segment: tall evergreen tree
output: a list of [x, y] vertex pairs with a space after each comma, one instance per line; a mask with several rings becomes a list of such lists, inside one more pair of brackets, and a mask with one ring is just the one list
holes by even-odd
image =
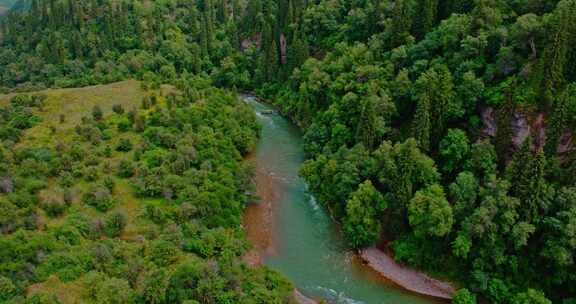
[[531, 222], [539, 217], [540, 211], [546, 204], [547, 187], [545, 178], [546, 162], [546, 156], [541, 148], [535, 153], [531, 151], [532, 140], [529, 136], [523, 144], [521, 149], [517, 151], [512, 162], [507, 169], [508, 179], [511, 183], [510, 191], [515, 197], [519, 198], [524, 207], [522, 208], [523, 212], [523, 218]]
[[420, 135], [417, 136], [421, 145], [421, 148], [428, 151], [430, 149], [430, 145], [437, 146], [446, 131], [446, 124], [449, 118], [448, 107], [454, 95], [452, 75], [446, 66], [439, 66], [441, 67], [431, 69], [421, 75], [416, 83], [418, 94], [419, 105], [417, 107], [417, 112], [415, 117], [416, 125], [415, 132]]
[[565, 80], [565, 73], [567, 64], [567, 60], [573, 47], [572, 42], [572, 38], [576, 33], [576, 0], [566, 0], [560, 2], [554, 14], [553, 22], [554, 28], [551, 38], [551, 42], [544, 52], [541, 59], [541, 72], [537, 75], [541, 78], [540, 87], [540, 97], [545, 107], [549, 107], [553, 104], [555, 97]]
[[295, 69], [304, 63], [307, 58], [308, 60], [309, 54], [308, 45], [304, 37], [302, 37], [301, 31], [296, 27], [293, 34], [291, 45], [288, 46], [287, 64], [285, 68], [289, 74]]
[[430, 115], [430, 106], [431, 108], [430, 96], [427, 94], [421, 94], [418, 100], [417, 107], [414, 119], [413, 128], [414, 132], [414, 136], [417, 141], [420, 148], [424, 151], [429, 151], [430, 147], [431, 120]]
[[410, 35], [411, 30], [412, 26], [413, 14], [413, 8], [411, 2], [408, 0], [396, 0], [393, 5], [392, 18], [390, 32], [390, 46], [395, 47], [404, 44]]
[[515, 101], [515, 96], [516, 80], [512, 79], [504, 90], [504, 103], [501, 108], [497, 110], [496, 116], [497, 130], [495, 140], [495, 145], [500, 165], [503, 166], [508, 158], [510, 154], [512, 146], [512, 139], [513, 135], [512, 122], [516, 108]]
[[435, 25], [437, 23], [438, 13], [439, 0], [417, 0], [416, 10], [418, 13], [414, 23], [414, 32], [418, 38], [423, 38]]
[[565, 90], [561, 96], [559, 97], [553, 112], [549, 120], [547, 131], [545, 150], [548, 156], [555, 156], [557, 153], [557, 149], [560, 143], [560, 140], [564, 133], [574, 122], [574, 116], [576, 113], [576, 84], [570, 84]]

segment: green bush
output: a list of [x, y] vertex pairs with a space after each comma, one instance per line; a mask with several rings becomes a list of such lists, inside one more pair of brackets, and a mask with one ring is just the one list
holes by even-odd
[[101, 212], [105, 212], [112, 208], [116, 203], [115, 199], [112, 197], [111, 193], [108, 189], [104, 187], [92, 186], [90, 190], [83, 195], [83, 199], [84, 203], [95, 208]]
[[102, 120], [103, 116], [103, 112], [101, 108], [97, 105], [93, 107], [92, 112], [92, 116], [94, 120], [98, 121]]
[[159, 266], [167, 266], [175, 262], [178, 258], [179, 253], [179, 249], [171, 242], [162, 240], [157, 240], [152, 242], [150, 249], [149, 256], [152, 262]]
[[114, 238], [115, 237], [119, 237], [123, 231], [128, 221], [128, 217], [123, 213], [119, 212], [115, 212], [108, 215], [104, 222], [104, 231], [108, 237]]
[[132, 162], [128, 160], [122, 160], [119, 165], [118, 167], [117, 174], [119, 177], [125, 178], [129, 178], [133, 176], [135, 172], [135, 168]]
[[35, 293], [26, 299], [25, 304], [60, 304], [62, 303], [58, 298], [56, 295], [49, 294], [40, 292], [42, 293]]
[[83, 280], [86, 292], [85, 296], [95, 303], [112, 304], [128, 304], [134, 302], [134, 292], [131, 288], [129, 283], [126, 280], [117, 278], [108, 278], [105, 274], [93, 271], [86, 275]]
[[41, 204], [42, 209], [45, 211], [48, 216], [52, 217], [56, 217], [60, 216], [64, 214], [68, 207], [68, 206], [65, 202], [61, 201], [48, 201]]
[[8, 300], [17, 295], [17, 291], [16, 287], [10, 279], [6, 277], [0, 276], [0, 302]]
[[122, 105], [120, 104], [114, 104], [112, 108], [113, 112], [120, 115], [124, 113], [124, 109]]
[[475, 304], [477, 303], [476, 298], [476, 296], [467, 289], [463, 287], [463, 289], [458, 290], [455, 294], [452, 300], [452, 304]]
[[123, 137], [118, 143], [116, 147], [116, 151], [127, 152], [132, 150], [133, 149], [133, 145], [131, 141], [128, 139], [124, 139]]

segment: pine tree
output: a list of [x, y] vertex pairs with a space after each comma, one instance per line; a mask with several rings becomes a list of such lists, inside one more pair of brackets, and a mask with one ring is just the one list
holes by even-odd
[[279, 71], [279, 63], [278, 50], [277, 45], [275, 40], [273, 39], [271, 44], [266, 53], [266, 80], [268, 81], [272, 81], [276, 79], [278, 71]]
[[415, 119], [417, 121], [416, 126], [416, 133], [422, 148], [427, 151], [433, 146], [437, 146], [444, 135], [448, 118], [448, 107], [454, 95], [454, 87], [452, 75], [446, 66], [439, 66], [441, 67], [431, 69], [421, 75], [416, 83], [418, 93], [417, 94], [419, 102]]
[[561, 138], [565, 131], [573, 121], [576, 108], [576, 84], [570, 84], [565, 90], [559, 99], [550, 118], [547, 134], [545, 149], [547, 156], [555, 156], [557, 153], [557, 149]]
[[505, 89], [505, 98], [503, 106], [497, 111], [496, 116], [497, 130], [495, 140], [495, 146], [499, 160], [500, 165], [503, 166], [508, 158], [512, 144], [513, 131], [512, 126], [512, 121], [514, 117], [515, 109], [515, 102], [514, 98], [516, 83], [514, 78]]
[[418, 38], [422, 38], [434, 27], [437, 22], [438, 14], [438, 4], [439, 0], [417, 0], [416, 10], [418, 14], [414, 24], [414, 32]]
[[576, 35], [576, 0], [561, 1], [555, 13], [554, 30], [551, 43], [544, 52], [540, 62], [542, 71], [537, 74], [541, 77], [540, 90], [540, 97], [543, 103], [542, 106], [546, 107], [550, 107], [553, 103], [558, 90], [565, 81], [565, 71], [570, 50], [574, 47], [571, 44], [573, 35]]
[[392, 20], [390, 38], [391, 47], [399, 46], [405, 43], [408, 36], [410, 36], [410, 32], [412, 27], [412, 21], [413, 16], [412, 7], [409, 0], [396, 0], [394, 4], [392, 16]]
[[420, 148], [424, 151], [428, 151], [430, 148], [430, 131], [431, 126], [430, 113], [430, 98], [428, 94], [423, 94], [419, 97], [415, 116], [413, 128], [414, 132], [414, 136], [418, 143]]
[[230, 15], [227, 1], [225, 0], [220, 0], [220, 2], [218, 6], [218, 11], [217, 18], [218, 16], [218, 21], [223, 24], [226, 24], [228, 20]]
[[206, 24], [206, 17], [203, 13], [202, 18], [202, 24], [205, 26], [200, 26], [200, 44], [201, 56], [203, 60], [208, 61], [209, 61], [210, 53], [209, 45], [208, 30]]
[[309, 56], [308, 44], [306, 43], [305, 38], [301, 37], [299, 29], [295, 29], [292, 40], [292, 45], [288, 47], [288, 57], [287, 59], [288, 63], [286, 67], [287, 72], [290, 73], [296, 68], [302, 65]]
[[362, 108], [360, 117], [359, 122], [356, 133], [356, 137], [358, 142], [362, 142], [367, 149], [371, 150], [376, 147], [377, 141], [376, 129], [377, 125], [377, 115], [374, 98], [370, 97], [364, 99], [361, 103]]
[[524, 206], [523, 217], [530, 222], [538, 217], [541, 208], [544, 204], [547, 189], [545, 177], [546, 162], [546, 158], [542, 149], [535, 153], [531, 151], [532, 140], [529, 136], [524, 142], [520, 150], [515, 153], [512, 163], [508, 166], [507, 171], [508, 180], [512, 183], [510, 190], [512, 194], [520, 200]]
[[210, 12], [205, 12], [204, 15], [204, 22], [206, 34], [206, 41], [208, 53], [210, 55], [212, 51], [213, 47], [214, 32], [213, 23], [213, 19]]
[[546, 177], [545, 179], [547, 160], [544, 151], [540, 148], [533, 157], [528, 175], [530, 176], [530, 191], [526, 199], [528, 204], [530, 207], [529, 219], [536, 219], [539, 217], [541, 208], [546, 205], [547, 186]]

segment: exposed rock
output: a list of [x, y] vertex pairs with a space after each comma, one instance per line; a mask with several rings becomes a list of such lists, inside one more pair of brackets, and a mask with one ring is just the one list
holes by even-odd
[[242, 40], [241, 45], [241, 50], [244, 51], [252, 46], [255, 46], [258, 50], [259, 48], [260, 50], [262, 37], [260, 33], [256, 34], [251, 37]]
[[285, 65], [287, 62], [287, 42], [284, 33], [281, 33], [280, 36], [280, 60], [282, 65]]
[[497, 128], [496, 123], [495, 114], [495, 110], [491, 107], [486, 107], [481, 110], [481, 114], [483, 125], [484, 123], [484, 127], [481, 131], [481, 134], [482, 138], [493, 137], [496, 135]]
[[[541, 112], [535, 113], [527, 113], [518, 111], [513, 114], [514, 118], [512, 122], [513, 135], [512, 142], [515, 149], [518, 149], [530, 135], [533, 139], [533, 143], [531, 149], [535, 151], [543, 147], [546, 143], [547, 136], [546, 135], [547, 129], [546, 114]], [[497, 125], [495, 117], [495, 110], [491, 107], [486, 107], [481, 110], [481, 114], [483, 125], [481, 132], [481, 138], [486, 138], [495, 137], [497, 130]], [[559, 155], [565, 154], [574, 149], [572, 131], [568, 128], [561, 136], [557, 150]]]
[[527, 118], [525, 114], [520, 112], [517, 112], [513, 114], [514, 119], [512, 122], [513, 135], [512, 142], [515, 148], [519, 148], [526, 139], [530, 134], [530, 126], [528, 122]]

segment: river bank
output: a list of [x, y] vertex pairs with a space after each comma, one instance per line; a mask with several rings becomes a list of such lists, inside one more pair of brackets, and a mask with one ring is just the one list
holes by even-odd
[[[247, 237], [253, 247], [242, 259], [249, 265], [255, 267], [263, 265], [263, 256], [276, 254], [273, 237], [274, 223], [274, 208], [278, 206], [274, 202], [278, 202], [279, 194], [278, 184], [274, 183], [273, 176], [259, 163], [255, 161], [255, 153], [251, 153], [245, 160], [254, 164], [254, 181], [256, 188], [257, 202], [253, 202], [246, 208], [243, 220], [243, 225], [247, 233]], [[294, 298], [298, 304], [315, 304], [319, 302], [307, 297], [297, 289], [294, 289]]]
[[348, 250], [338, 227], [323, 207], [318, 204], [308, 192], [304, 180], [299, 176], [298, 171], [305, 158], [302, 148], [302, 134], [299, 129], [267, 104], [262, 103], [252, 97], [248, 97], [244, 100], [253, 106], [262, 127], [261, 138], [254, 152], [247, 160], [254, 162], [255, 172], [254, 180], [257, 186], [257, 194], [260, 198], [259, 203], [248, 205], [243, 223], [254, 249], [245, 256], [246, 263], [256, 266], [263, 264], [282, 273], [290, 279], [298, 290], [295, 294], [295, 299], [304, 304], [315, 303], [311, 298], [324, 299], [329, 303], [344, 304], [358, 303], [392, 304], [427, 304], [440, 302], [432, 298], [419, 296], [402, 288], [392, 280], [387, 279], [364, 262], [360, 256]]
[[375, 247], [370, 247], [360, 251], [359, 256], [373, 269], [380, 274], [399, 286], [407, 290], [415, 293], [440, 299], [450, 300], [455, 292], [455, 288], [449, 283], [432, 278], [424, 273], [418, 271], [407, 267], [398, 263], [391, 257], [381, 250]]

